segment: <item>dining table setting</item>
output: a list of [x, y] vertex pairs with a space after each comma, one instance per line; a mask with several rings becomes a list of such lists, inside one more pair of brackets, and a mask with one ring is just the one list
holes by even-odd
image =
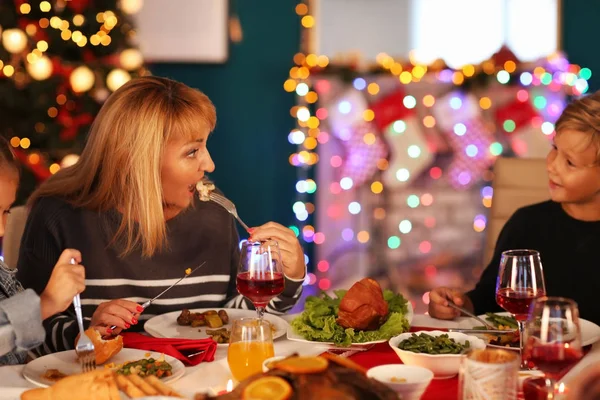
[[[579, 317], [577, 304], [569, 299], [546, 296], [539, 254], [530, 250], [505, 251], [499, 271], [495, 299], [506, 312], [475, 315], [460, 306], [461, 316], [452, 320], [440, 320], [425, 314], [415, 313], [411, 302], [401, 294], [381, 287], [374, 279], [364, 278], [345, 288], [307, 297], [301, 314], [277, 315], [265, 312], [268, 303], [283, 290], [283, 273], [274, 242], [247, 243], [242, 244], [242, 255], [237, 278], [238, 291], [253, 302], [255, 309], [229, 308], [187, 309], [154, 316], [146, 320], [142, 332], [123, 332], [115, 338], [103, 338], [80, 325], [81, 335], [75, 349], [46, 355], [32, 360], [26, 364], [0, 367], [0, 400], [118, 399], [143, 398], [150, 400], [182, 398], [190, 400], [229, 399], [360, 398], [417, 400], [450, 399], [565, 399], [578, 375], [591, 364], [600, 363], [600, 326]], [[181, 280], [193, 273], [191, 268]]]

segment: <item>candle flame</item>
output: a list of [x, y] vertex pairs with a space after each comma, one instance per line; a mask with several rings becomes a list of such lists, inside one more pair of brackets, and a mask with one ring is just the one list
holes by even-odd
[[558, 389], [559, 393], [564, 393], [565, 391], [565, 384], [561, 382], [559, 385]]
[[227, 383], [226, 388], [227, 392], [231, 392], [233, 389], [233, 380], [231, 379], [229, 379]]

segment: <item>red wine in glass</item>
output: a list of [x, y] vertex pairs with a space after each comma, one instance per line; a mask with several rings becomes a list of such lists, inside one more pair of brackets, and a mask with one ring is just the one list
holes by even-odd
[[255, 306], [260, 306], [265, 307], [272, 298], [282, 293], [284, 289], [284, 277], [282, 273], [276, 272], [269, 274], [254, 276], [252, 276], [250, 272], [244, 272], [237, 275], [236, 283], [238, 292], [252, 301]]
[[[509, 250], [502, 253], [496, 288], [496, 303], [509, 312], [514, 315], [518, 325], [520, 342], [519, 344], [521, 355], [523, 355], [523, 344], [524, 325], [529, 312], [531, 301], [540, 296], [545, 295], [545, 285], [542, 265], [539, 252], [532, 250], [522, 249], [524, 250]], [[522, 368], [527, 368], [522, 358]]]
[[525, 357], [530, 367], [535, 367], [554, 379], [558, 379], [583, 357], [583, 352], [581, 348], [577, 346], [573, 346], [569, 343], [562, 343], [546, 344], [540, 343], [536, 338], [530, 338], [525, 347]]
[[236, 285], [238, 292], [252, 302], [257, 312], [258, 318], [262, 320], [267, 304], [275, 297], [283, 292], [284, 288], [284, 279], [283, 266], [279, 247], [277, 242], [273, 240], [269, 240], [253, 242], [247, 240], [242, 242], [241, 248], [240, 261], [237, 274]]
[[578, 306], [573, 300], [565, 298], [544, 296], [533, 301], [530, 314], [525, 326], [523, 359], [527, 367], [536, 367], [545, 373], [547, 392], [547, 399], [553, 399], [556, 393], [560, 393], [560, 389], [556, 382], [563, 375], [576, 363], [583, 357]]
[[532, 301], [536, 298], [545, 295], [544, 290], [536, 290], [529, 288], [515, 290], [511, 288], [501, 288], [496, 293], [496, 301], [499, 306], [514, 315], [516, 320], [524, 321], [527, 319], [530, 309]]

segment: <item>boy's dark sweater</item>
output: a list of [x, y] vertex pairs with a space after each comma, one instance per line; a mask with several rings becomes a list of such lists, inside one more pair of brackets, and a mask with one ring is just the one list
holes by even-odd
[[483, 273], [475, 289], [467, 293], [474, 305], [476, 314], [501, 310], [495, 300], [495, 287], [502, 251], [514, 249], [532, 249], [540, 252], [544, 273], [547, 295], [552, 296], [561, 296], [573, 299], [578, 303], [581, 317], [600, 325], [600, 308], [596, 291], [600, 292], [600, 221], [583, 221], [572, 218], [562, 208], [560, 204], [552, 201], [547, 201], [517, 210], [505, 225], [498, 239], [492, 260]]

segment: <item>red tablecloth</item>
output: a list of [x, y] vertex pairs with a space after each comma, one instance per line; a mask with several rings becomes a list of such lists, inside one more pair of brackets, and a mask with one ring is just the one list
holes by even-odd
[[[349, 357], [349, 358], [365, 368], [388, 364], [397, 364], [402, 362], [398, 356], [387, 343], [381, 343], [366, 351], [357, 353]], [[458, 376], [450, 379], [444, 379], [440, 380], [436, 379], [432, 380], [421, 400], [454, 400], [458, 399]], [[544, 399], [545, 397], [543, 382], [539, 378], [532, 380], [530, 395], [526, 398], [537, 399]], [[421, 327], [411, 327], [410, 332], [434, 330], [446, 330], [442, 329]], [[584, 355], [591, 350], [591, 346], [587, 346], [584, 350]], [[519, 393], [519, 398], [522, 398], [523, 393]]]
[[[357, 353], [349, 357], [349, 358], [365, 368], [369, 368], [380, 365], [389, 364], [395, 364], [402, 363], [398, 356], [391, 348], [387, 342], [376, 345], [367, 351]], [[458, 376], [450, 379], [433, 379], [422, 397], [422, 400], [454, 400], [458, 398]], [[411, 327], [411, 331], [436, 330], [442, 330], [437, 329], [418, 327]]]

